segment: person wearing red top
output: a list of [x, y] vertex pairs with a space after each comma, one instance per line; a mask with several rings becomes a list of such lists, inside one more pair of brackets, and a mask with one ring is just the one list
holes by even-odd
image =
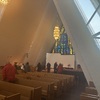
[[58, 73], [61, 74], [62, 74], [63, 70], [63, 65], [60, 63], [58, 67]]
[[3, 80], [9, 82], [14, 82], [15, 80], [15, 76], [16, 70], [14, 66], [9, 62], [10, 63], [6, 64], [2, 70], [2, 72]]

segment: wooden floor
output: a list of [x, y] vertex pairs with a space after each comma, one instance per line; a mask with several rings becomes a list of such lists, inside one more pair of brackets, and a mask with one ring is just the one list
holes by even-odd
[[80, 100], [80, 95], [84, 90], [87, 85], [87, 83], [85, 81], [84, 83], [80, 83], [76, 86], [75, 86], [71, 89], [69, 89], [71, 90], [61, 96], [57, 98], [53, 99], [56, 100]]

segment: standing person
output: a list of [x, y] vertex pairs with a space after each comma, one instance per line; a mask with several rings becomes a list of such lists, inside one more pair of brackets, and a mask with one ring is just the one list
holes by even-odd
[[24, 64], [20, 64], [22, 65], [20, 66], [23, 73], [24, 71], [25, 73], [25, 65]]
[[30, 72], [30, 66], [28, 61], [25, 65], [25, 72]]
[[3, 80], [9, 82], [14, 82], [15, 80], [16, 68], [9, 62], [3, 67], [2, 72]]
[[63, 68], [63, 64], [60, 63], [58, 67], [58, 73], [61, 74], [62, 74]]
[[50, 72], [51, 65], [48, 61], [47, 66], [47, 72]]
[[54, 64], [54, 73], [57, 73], [57, 69], [58, 65], [56, 61]]
[[37, 70], [39, 73], [42, 69], [42, 67], [40, 63], [38, 63], [37, 66]]

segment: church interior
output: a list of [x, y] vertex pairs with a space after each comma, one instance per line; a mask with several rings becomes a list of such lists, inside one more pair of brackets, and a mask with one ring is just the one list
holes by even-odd
[[99, 76], [100, 66], [100, 0], [38, 0], [0, 0], [0, 100], [100, 100], [100, 80]]

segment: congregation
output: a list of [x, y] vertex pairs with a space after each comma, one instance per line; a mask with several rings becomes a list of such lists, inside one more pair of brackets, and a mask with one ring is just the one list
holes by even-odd
[[[18, 70], [21, 70], [23, 73], [32, 72], [31, 66], [30, 66], [29, 62], [25, 62], [27, 63], [23, 64], [24, 63], [18, 64], [16, 61], [13, 66], [9, 61], [4, 67], [3, 65], [2, 72], [3, 80], [6, 81], [10, 82], [14, 82], [15, 80], [15, 74], [18, 74]], [[34, 70], [38, 72], [45, 71], [49, 73], [50, 71], [51, 73], [51, 63], [50, 65], [49, 61], [45, 67], [44, 69], [42, 65], [40, 62], [39, 62], [35, 68], [34, 66]], [[53, 68], [54, 66], [53, 71], [55, 73], [62, 74], [63, 70], [63, 64], [59, 63], [59, 64], [58, 66], [57, 62], [55, 62]]]

